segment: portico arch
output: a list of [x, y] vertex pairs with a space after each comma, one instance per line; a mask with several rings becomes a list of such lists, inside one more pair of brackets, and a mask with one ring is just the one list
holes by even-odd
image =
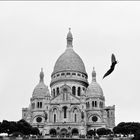
[[51, 135], [56, 135], [57, 133], [55, 129], [53, 127], [52, 130], [51, 128], [49, 132], [50, 134]]
[[92, 129], [87, 131], [87, 135], [91, 135], [90, 136], [94, 135], [94, 131]]
[[73, 128], [71, 132], [73, 136], [74, 135], [78, 135], [79, 133], [78, 129], [77, 128]]
[[67, 130], [66, 128], [62, 128], [60, 132], [62, 136], [63, 135], [66, 135], [68, 131]]

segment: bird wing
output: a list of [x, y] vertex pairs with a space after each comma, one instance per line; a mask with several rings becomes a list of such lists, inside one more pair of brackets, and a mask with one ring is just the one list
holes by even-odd
[[104, 74], [103, 79], [110, 74], [111, 74], [114, 69], [111, 68]]
[[113, 54], [112, 53], [111, 60], [112, 63], [116, 61], [115, 55]]
[[113, 55], [112, 53], [111, 58], [111, 65], [109, 70], [104, 74], [103, 79], [107, 76], [112, 73], [115, 67], [115, 66], [117, 63], [114, 53]]

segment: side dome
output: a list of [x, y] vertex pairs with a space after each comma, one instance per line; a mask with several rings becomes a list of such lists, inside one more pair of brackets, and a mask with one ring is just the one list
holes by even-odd
[[81, 58], [80, 57], [73, 49], [72, 43], [73, 39], [72, 35], [69, 29], [69, 33], [67, 35], [67, 47], [65, 51], [57, 60], [55, 64], [54, 69], [52, 75], [59, 72], [66, 71], [75, 71], [83, 73], [87, 75], [85, 68], [85, 66]]
[[41, 68], [40, 76], [40, 80], [36, 87], [34, 88], [33, 95], [31, 96], [36, 97], [41, 97], [50, 96], [50, 95], [49, 91], [48, 86], [47, 87], [44, 83], [44, 74], [42, 69]]
[[102, 89], [98, 83], [96, 81], [96, 73], [93, 67], [92, 77], [92, 81], [89, 85], [86, 92], [87, 93], [87, 97], [103, 97], [103, 93]]

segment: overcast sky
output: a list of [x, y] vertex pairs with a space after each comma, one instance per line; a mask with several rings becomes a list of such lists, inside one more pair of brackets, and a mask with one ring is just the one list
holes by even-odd
[[[66, 49], [66, 36], [68, 32], [68, 28], [71, 27], [71, 31], [73, 35], [73, 47], [82, 59], [85, 65], [89, 78], [88, 77], [89, 84], [91, 81], [91, 73], [94, 65], [97, 75], [97, 81], [101, 86], [103, 90], [107, 106], [110, 105], [115, 105], [116, 109], [115, 113], [116, 119], [116, 124], [123, 121], [127, 122], [131, 121], [140, 122], [140, 42], [140, 2], [124, 1], [123, 2], [117, 1], [110, 2], [96, 1], [76, 1], [78, 2], [71, 1], [65, 2], [67, 1], [45, 1], [41, 2], [37, 1], [25, 2], [27, 1], [15, 2], [7, 2], [1, 1], [0, 4], [0, 122], [4, 119], [16, 121], [22, 118], [22, 108], [29, 106], [31, 96], [35, 86], [38, 84], [41, 67], [43, 67], [45, 76], [45, 83], [49, 86], [54, 65], [57, 59]], [[111, 53], [114, 53], [119, 63], [113, 73], [102, 81], [103, 74], [109, 69], [111, 61]]]

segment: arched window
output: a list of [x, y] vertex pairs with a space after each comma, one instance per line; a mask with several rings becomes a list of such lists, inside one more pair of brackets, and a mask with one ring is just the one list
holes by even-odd
[[63, 108], [64, 114], [64, 118], [68, 117], [67, 116], [66, 112], [67, 114], [67, 107], [65, 105]]
[[97, 107], [97, 101], [95, 101], [95, 107]]
[[61, 73], [61, 76], [64, 76], [65, 74], [66, 73]]
[[55, 97], [55, 89], [53, 89], [53, 97]]
[[86, 107], [88, 107], [87, 102], [86, 103]]
[[75, 95], [76, 93], [76, 87], [74, 85], [72, 88], [72, 94]]
[[32, 109], [36, 108], [35, 107], [35, 103], [32, 103]]
[[59, 95], [59, 87], [57, 87], [57, 95]]
[[78, 95], [79, 97], [81, 93], [81, 88], [79, 86], [77, 91]]
[[54, 124], [56, 121], [56, 114], [54, 114]]
[[40, 102], [40, 107], [38, 108], [42, 108], [42, 102]]
[[39, 102], [37, 102], [37, 108], [39, 108]]
[[88, 101], [88, 107], [90, 107], [90, 103]]
[[74, 120], [76, 123], [77, 119], [77, 115], [75, 113], [75, 117], [73, 118], [75, 118]]
[[94, 101], [92, 101], [92, 107], [94, 107]]
[[99, 105], [101, 109], [102, 107], [102, 103], [100, 101]]
[[100, 102], [100, 108], [103, 108], [103, 102]]
[[91, 107], [90, 106], [89, 102], [87, 102], [86, 105], [87, 108]]

